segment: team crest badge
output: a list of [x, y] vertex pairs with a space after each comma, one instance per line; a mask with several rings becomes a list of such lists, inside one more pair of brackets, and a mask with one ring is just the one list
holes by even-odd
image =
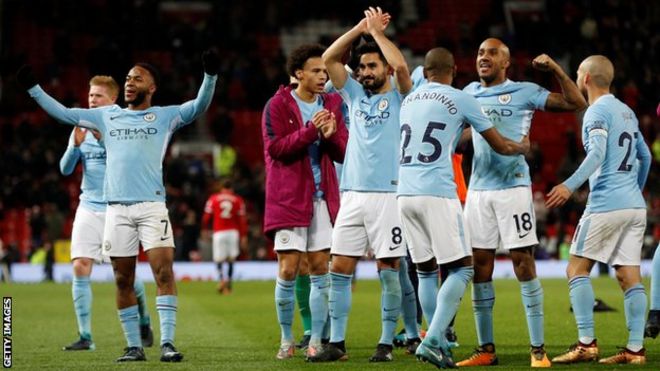
[[504, 104], [505, 105], [510, 103], [511, 99], [512, 99], [511, 94], [506, 94], [498, 96], [498, 100], [500, 104]]
[[381, 99], [378, 105], [378, 110], [383, 111], [384, 111], [389, 107], [389, 103], [387, 99]]
[[148, 113], [143, 116], [145, 117], [143, 117], [146, 122], [152, 122], [156, 119], [156, 115], [153, 113]]
[[110, 251], [111, 249], [111, 245], [109, 240], [105, 240], [103, 246], [105, 251]]
[[281, 232], [279, 235], [280, 242], [283, 244], [288, 244], [290, 240], [290, 236], [289, 233], [285, 232]]

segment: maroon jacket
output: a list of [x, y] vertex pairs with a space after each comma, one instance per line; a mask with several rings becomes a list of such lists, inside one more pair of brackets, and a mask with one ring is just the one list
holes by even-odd
[[335, 93], [321, 95], [324, 107], [335, 114], [337, 122], [337, 131], [328, 139], [323, 138], [311, 122], [303, 123], [301, 114], [295, 99], [291, 96], [292, 87], [281, 86], [274, 96], [267, 102], [262, 115], [262, 132], [266, 172], [266, 195], [264, 225], [264, 232], [271, 238], [278, 229], [309, 226], [313, 215], [313, 198], [315, 187], [308, 147], [321, 137], [320, 156], [321, 177], [320, 188], [323, 193], [333, 225], [339, 208], [339, 193], [338, 182], [333, 161], [343, 163], [348, 135], [341, 109], [342, 99]]

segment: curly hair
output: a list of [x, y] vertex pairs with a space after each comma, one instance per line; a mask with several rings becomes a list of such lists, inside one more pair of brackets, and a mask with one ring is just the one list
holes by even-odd
[[295, 76], [295, 71], [303, 68], [308, 59], [316, 57], [321, 57], [326, 49], [323, 45], [319, 44], [303, 44], [292, 51], [287, 61], [286, 68], [289, 76]]

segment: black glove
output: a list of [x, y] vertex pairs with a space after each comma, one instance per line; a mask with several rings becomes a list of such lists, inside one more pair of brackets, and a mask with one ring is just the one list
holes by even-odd
[[205, 72], [210, 75], [217, 75], [219, 68], [220, 61], [218, 55], [216, 51], [212, 49], [209, 49], [202, 53], [202, 57], [203, 67]]
[[26, 90], [31, 88], [36, 85], [37, 85], [37, 81], [30, 65], [22, 65], [18, 70], [16, 74], [16, 80], [20, 87]]

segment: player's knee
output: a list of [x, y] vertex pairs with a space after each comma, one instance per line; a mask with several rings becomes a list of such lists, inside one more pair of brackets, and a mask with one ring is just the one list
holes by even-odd
[[171, 268], [167, 268], [163, 267], [154, 272], [155, 279], [156, 279], [159, 286], [164, 284], [168, 284], [172, 282], [173, 282], [174, 277], [173, 272]]
[[334, 273], [349, 275], [353, 274], [354, 272], [357, 261], [357, 259], [350, 257], [339, 255], [333, 255], [330, 271]]
[[535, 278], [535, 273], [534, 266], [532, 265], [526, 264], [525, 263], [518, 265], [514, 270], [516, 276], [519, 281], [527, 281], [531, 280]]
[[377, 267], [379, 270], [386, 269], [392, 269], [398, 271], [398, 270], [400, 266], [400, 258], [384, 258], [382, 259], [378, 259], [377, 262]]
[[295, 267], [289, 266], [281, 266], [279, 270], [279, 278], [285, 280], [290, 281], [295, 279], [297, 274]]
[[519, 259], [513, 259], [514, 271], [519, 281], [527, 281], [535, 278], [535, 263], [532, 255], [524, 255], [517, 258]]
[[123, 273], [121, 272], [115, 272], [115, 279], [116, 285], [118, 290], [124, 292], [132, 291], [133, 289], [134, 282], [134, 278], [132, 275]]
[[328, 265], [329, 264], [320, 264], [311, 268], [310, 273], [313, 275], [322, 275], [327, 274], [329, 270]]
[[83, 258], [78, 258], [73, 261], [73, 267], [74, 275], [78, 277], [83, 276], [89, 276], [91, 273], [91, 269], [92, 265], [91, 260]]

